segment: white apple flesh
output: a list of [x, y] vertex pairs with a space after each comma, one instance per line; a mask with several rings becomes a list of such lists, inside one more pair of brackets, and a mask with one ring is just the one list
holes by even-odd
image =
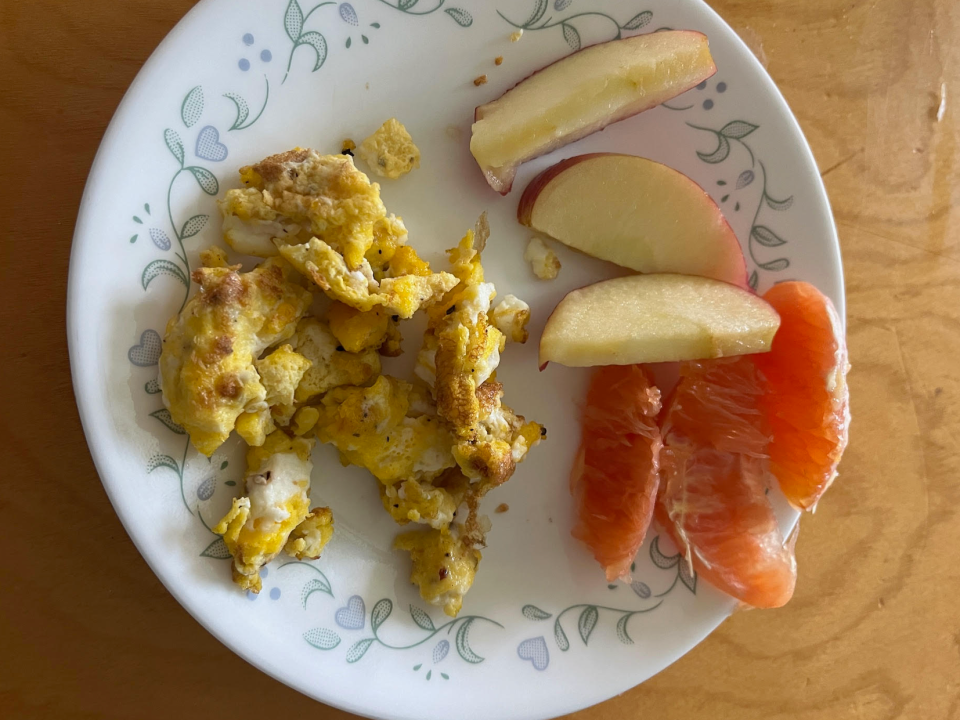
[[768, 303], [750, 291], [709, 278], [671, 274], [623, 276], [571, 291], [557, 306], [546, 323], [539, 345], [541, 370], [549, 361], [576, 367], [681, 361], [768, 352], [780, 323], [779, 315]]
[[505, 195], [510, 191], [517, 168], [520, 164], [602, 129], [608, 125], [658, 105], [695, 86], [716, 72], [706, 36], [695, 31], [666, 31], [616, 40], [585, 48], [542, 69], [519, 83], [496, 100], [476, 108], [470, 146], [471, 151], [491, 188]]
[[579, 251], [639, 272], [650, 273], [668, 272], [709, 277], [747, 288], [747, 273], [743, 254], [737, 237], [712, 198], [690, 178], [660, 163], [630, 155], [599, 153], [571, 157], [549, 168], [532, 180], [525, 190], [518, 206], [519, 222]]

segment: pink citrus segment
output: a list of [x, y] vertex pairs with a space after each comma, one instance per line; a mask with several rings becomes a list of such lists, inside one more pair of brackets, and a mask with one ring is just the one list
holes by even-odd
[[788, 500], [799, 508], [811, 510], [836, 477], [838, 464], [847, 443], [849, 422], [849, 392], [845, 377], [849, 368], [846, 345], [839, 317], [831, 301], [812, 285], [802, 282], [786, 282], [774, 286], [763, 296], [781, 315], [781, 324], [769, 353], [756, 356], [757, 366], [766, 378], [769, 387], [762, 405], [774, 437], [769, 451], [771, 468]]
[[576, 505], [577, 520], [572, 534], [588, 546], [604, 570], [608, 581], [620, 578], [629, 579], [630, 567], [650, 524], [659, 481], [659, 456], [662, 440], [655, 420], [661, 408], [659, 390], [653, 385], [650, 374], [638, 365], [601, 367], [592, 378], [584, 413], [581, 445], [571, 478], [571, 489]]
[[719, 589], [751, 606], [761, 608], [781, 607], [792, 597], [797, 573], [792, 547], [786, 546], [766, 493], [764, 459], [685, 444], [679, 447], [665, 447], [662, 457], [662, 484], [657, 507], [658, 520], [702, 577]]
[[731, 358], [684, 362], [680, 364], [680, 376], [661, 426], [664, 437], [671, 437], [675, 445], [684, 437], [713, 449], [765, 457], [771, 437], [760, 409], [764, 386], [750, 355]]
[[656, 506], [657, 519], [701, 576], [725, 592], [754, 607], [780, 607], [792, 597], [796, 579], [796, 565], [792, 548], [785, 543], [768, 497], [766, 453], [770, 435], [760, 408], [765, 387], [751, 355], [735, 358], [681, 363], [679, 380], [662, 423], [665, 446], [661, 455], [661, 483]]

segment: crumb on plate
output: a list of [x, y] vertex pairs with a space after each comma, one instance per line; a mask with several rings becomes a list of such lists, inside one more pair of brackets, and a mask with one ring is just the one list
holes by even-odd
[[483, 85], [487, 83], [487, 78], [486, 74], [483, 74], [474, 79], [473, 83], [475, 86], [479, 86]]
[[561, 268], [561, 262], [552, 249], [548, 246], [538, 237], [531, 237], [524, 253], [524, 259], [530, 263], [533, 272], [540, 280], [551, 280], [556, 278]]
[[494, 60], [495, 65], [500, 66], [503, 62], [503, 56], [497, 56]]
[[523, 34], [523, 29], [519, 29], [513, 33], [509, 36], [510, 42], [518, 42], [521, 38]]
[[391, 179], [397, 179], [420, 166], [420, 152], [405, 127], [395, 118], [390, 118], [375, 132], [363, 141], [357, 149], [357, 155], [368, 164], [376, 175]]
[[495, 508], [495, 512], [501, 514], [507, 512], [509, 509], [509, 505], [506, 503], [501, 503]]

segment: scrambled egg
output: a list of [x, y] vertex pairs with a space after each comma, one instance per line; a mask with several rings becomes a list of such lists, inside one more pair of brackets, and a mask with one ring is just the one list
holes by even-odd
[[344, 387], [333, 389], [323, 397], [321, 415], [316, 425], [316, 433], [320, 440], [336, 445], [344, 463], [365, 467], [383, 484], [392, 484], [406, 479], [429, 480], [455, 464], [451, 450], [454, 439], [436, 416], [431, 414], [424, 395], [411, 384], [382, 374], [370, 388]]
[[228, 190], [223, 199], [217, 202], [223, 218], [222, 231], [225, 242], [235, 251], [243, 254], [266, 258], [278, 255], [277, 245], [273, 242], [275, 237], [281, 242], [287, 242], [287, 237], [296, 242], [302, 230], [301, 226], [280, 215], [277, 211], [268, 205], [262, 191], [253, 187]]
[[331, 331], [328, 324], [315, 318], [305, 318], [296, 326], [296, 331], [290, 340], [292, 347], [312, 363], [303, 375], [294, 393], [294, 400], [298, 403], [304, 403], [336, 387], [344, 385], [362, 385], [379, 375], [381, 368], [379, 355], [373, 350], [366, 350], [361, 353], [349, 353], [341, 346]]
[[501, 384], [489, 380], [480, 387], [477, 394], [480, 400], [478, 419], [475, 430], [459, 440], [453, 449], [453, 454], [462, 472], [471, 480], [480, 483], [476, 493], [479, 498], [490, 489], [506, 482], [512, 475], [517, 464], [525, 458], [530, 448], [536, 445], [546, 434], [546, 430], [537, 422], [529, 422], [501, 402], [503, 392]]
[[421, 597], [430, 604], [441, 607], [447, 615], [455, 617], [461, 609], [463, 598], [473, 583], [481, 556], [480, 552], [462, 541], [457, 535], [432, 529], [402, 533], [394, 540], [394, 548], [410, 552], [412, 562], [411, 581], [419, 587]]
[[298, 409], [292, 419], [292, 428], [296, 436], [303, 436], [309, 433], [313, 429], [320, 417], [320, 412], [316, 407], [309, 406]]
[[236, 270], [240, 269], [241, 265], [231, 266], [229, 265], [226, 252], [222, 248], [215, 246], [211, 246], [201, 251], [199, 255], [201, 263], [204, 267], [211, 268], [230, 268]]
[[[492, 380], [506, 341], [504, 334], [491, 323], [489, 317], [491, 300], [496, 294], [492, 283], [485, 282], [480, 255], [489, 232], [485, 218], [481, 216], [476, 233], [470, 230], [457, 247], [449, 252], [454, 274], [460, 281], [456, 288], [428, 312], [430, 319], [415, 371], [433, 390], [439, 414], [450, 426], [457, 440], [453, 453], [459, 467], [469, 479], [481, 482], [481, 493], [509, 479], [518, 463], [541, 437], [541, 427], [535, 423], [528, 423], [501, 402], [502, 386]], [[512, 316], [522, 311], [512, 302], [505, 313]]]
[[299, 353], [295, 352], [289, 343], [281, 346], [265, 357], [254, 362], [266, 392], [266, 401], [268, 405], [292, 404], [294, 398], [294, 393], [305, 374], [313, 364], [311, 360]]
[[380, 486], [381, 500], [385, 509], [399, 525], [403, 525], [412, 522], [426, 524], [436, 529], [446, 529], [453, 521], [461, 504], [466, 500], [469, 488], [469, 482], [456, 467], [445, 470], [436, 478], [432, 480], [404, 480], [398, 483]]
[[357, 151], [357, 156], [364, 160], [375, 174], [382, 177], [396, 179], [420, 166], [420, 152], [405, 127], [394, 117], [385, 122], [376, 132], [362, 142]]
[[380, 354], [387, 357], [399, 357], [402, 353], [402, 336], [399, 329], [399, 316], [396, 315], [391, 317], [388, 323], [386, 335], [383, 343], [378, 350]]
[[488, 232], [484, 217], [478, 228], [476, 248], [474, 231], [468, 231], [457, 247], [448, 252], [458, 285], [428, 312], [429, 321], [415, 371], [432, 389], [441, 417], [451, 424], [457, 436], [464, 437], [475, 431], [479, 410], [479, 402], [475, 391], [496, 371], [505, 342], [503, 334], [490, 323], [488, 316], [491, 300], [496, 294], [494, 284], [485, 282], [480, 256]]
[[[526, 342], [530, 306], [509, 294], [494, 309], [495, 285], [485, 280], [480, 256], [489, 234], [485, 214], [448, 255], [452, 272], [436, 272], [409, 246], [403, 220], [385, 211], [378, 189], [345, 155], [326, 156], [298, 148], [240, 169], [243, 188], [228, 191], [220, 202], [225, 242], [237, 252], [267, 259], [253, 271], [242, 274], [221, 248], [201, 252], [203, 267], [192, 275], [201, 290], [168, 325], [160, 362], [164, 402], [199, 450], [210, 456], [234, 428], [249, 446], [242, 494], [215, 528], [233, 557], [233, 580], [245, 590], [260, 591], [260, 569], [282, 550], [299, 559], [316, 559], [333, 534], [333, 516], [328, 508], [309, 509], [312, 435], [338, 448], [342, 463], [365, 467], [377, 480], [383, 508], [400, 525], [415, 523], [428, 527], [398, 536], [394, 547], [411, 553], [412, 579], [424, 599], [454, 617], [473, 582], [491, 522], [478, 512], [482, 496], [507, 480], [546, 430], [505, 406], [495, 373], [507, 341]], [[402, 125], [392, 118], [360, 146], [357, 153], [381, 176], [395, 178], [419, 166], [419, 152]], [[423, 308], [429, 320], [415, 371], [425, 383], [416, 385], [382, 374], [380, 357], [401, 354], [400, 322]], [[334, 300], [323, 318], [305, 316], [313, 298], [308, 286]]]
[[237, 226], [261, 239], [262, 251], [268, 251], [262, 238], [278, 239], [282, 245], [289, 242], [288, 237], [319, 236], [340, 253], [351, 270], [358, 268], [373, 240], [374, 224], [386, 215], [377, 184], [370, 182], [366, 175], [355, 168], [351, 157], [344, 155], [321, 155], [311, 149], [296, 149], [271, 156], [254, 165], [240, 168], [241, 179], [248, 187], [228, 191], [220, 205], [225, 223], [225, 241], [233, 247], [239, 237]]
[[194, 446], [209, 457], [228, 437], [240, 415], [245, 412], [257, 412], [267, 407], [266, 392], [253, 362], [263, 350], [290, 337], [298, 321], [312, 301], [311, 294], [294, 282], [288, 265], [277, 259], [271, 259], [247, 274], [231, 268], [199, 268], [191, 275], [201, 289], [168, 324], [159, 361], [163, 400], [173, 419], [187, 430]]
[[[299, 148], [267, 158], [255, 165], [241, 168], [241, 178], [248, 187], [228, 190], [220, 205], [226, 242], [237, 251], [264, 257], [280, 254], [331, 297], [364, 312], [380, 306], [409, 319], [420, 307], [434, 302], [457, 283], [448, 273], [431, 273], [421, 260], [416, 267], [427, 272], [388, 272], [389, 257], [384, 257], [384, 247], [394, 252], [405, 245], [407, 232], [400, 219], [387, 214], [379, 195], [379, 186], [357, 169], [348, 155], [320, 155], [314, 151]], [[416, 253], [410, 249], [401, 254], [416, 258]], [[370, 257], [375, 245], [379, 253]]]
[[512, 294], [508, 294], [492, 311], [491, 318], [495, 327], [503, 333], [508, 341], [520, 343], [525, 343], [529, 336], [526, 326], [531, 318], [529, 305]]
[[556, 278], [561, 268], [561, 262], [552, 249], [548, 246], [538, 237], [533, 237], [529, 241], [523, 258], [530, 263], [532, 271], [539, 279], [548, 280]]
[[328, 309], [327, 316], [331, 331], [336, 338], [346, 351], [355, 353], [372, 348], [380, 348], [386, 340], [390, 320], [388, 314], [380, 307], [374, 308], [367, 312], [363, 312], [342, 303], [336, 302]]
[[258, 447], [263, 445], [267, 436], [277, 428], [269, 407], [253, 412], [244, 412], [236, 419], [235, 428], [239, 436], [251, 447]]
[[434, 303], [457, 283], [456, 278], [445, 272], [426, 275], [406, 275], [385, 277], [378, 282], [373, 276], [372, 269], [367, 262], [359, 269], [351, 270], [344, 257], [325, 241], [313, 237], [305, 244], [280, 246], [280, 254], [332, 298], [363, 311], [368, 311], [378, 306], [382, 306], [406, 319], [411, 317], [421, 307]]
[[331, 510], [326, 507], [319, 507], [311, 511], [293, 530], [284, 546], [284, 551], [299, 560], [315, 560], [319, 558], [323, 549], [332, 537], [333, 533], [333, 516]]
[[276, 431], [268, 437], [262, 447], [250, 448], [247, 453], [247, 471], [244, 481], [245, 495], [234, 500], [231, 510], [212, 530], [221, 535], [233, 558], [233, 579], [242, 588], [257, 593], [261, 588], [260, 569], [286, 547], [289, 554], [299, 557], [317, 557], [332, 534], [332, 516], [326, 507], [309, 512], [309, 492], [312, 467], [310, 456], [314, 441], [301, 438], [290, 438], [281, 431]]

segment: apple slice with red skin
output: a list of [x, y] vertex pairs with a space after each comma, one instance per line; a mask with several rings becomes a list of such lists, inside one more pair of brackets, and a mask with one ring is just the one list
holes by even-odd
[[539, 343], [540, 370], [550, 361], [570, 367], [581, 367], [670, 362], [768, 352], [780, 323], [779, 315], [771, 305], [751, 291], [709, 278], [665, 273], [621, 277], [592, 284], [568, 293], [557, 306], [547, 321]]
[[596, 153], [572, 157], [553, 165], [531, 181], [520, 199], [517, 213], [519, 222], [581, 252], [639, 272], [650, 273], [664, 272], [707, 277], [748, 288], [745, 259], [737, 237], [713, 199], [689, 177], [660, 163], [631, 155]]
[[534, 73], [493, 101], [476, 108], [470, 148], [489, 185], [503, 196], [508, 193], [519, 165], [602, 129], [606, 126], [661, 104], [695, 86], [716, 72], [706, 36], [696, 31], [665, 31], [615, 40], [585, 48]]

